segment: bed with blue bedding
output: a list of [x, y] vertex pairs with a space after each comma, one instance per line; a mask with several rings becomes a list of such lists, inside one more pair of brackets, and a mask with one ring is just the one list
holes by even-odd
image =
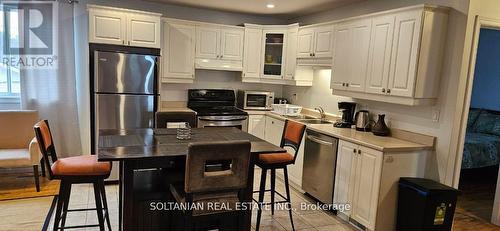
[[479, 168], [497, 165], [500, 163], [500, 112], [481, 109], [471, 108], [469, 112], [463, 154], [462, 165], [462, 169], [468, 169]]

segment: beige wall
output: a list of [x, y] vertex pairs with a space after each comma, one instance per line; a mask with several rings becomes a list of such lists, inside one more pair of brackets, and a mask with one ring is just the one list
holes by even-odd
[[[438, 102], [435, 106], [423, 106], [413, 107], [362, 100], [354, 100], [363, 108], [369, 110], [375, 114], [386, 114], [389, 126], [395, 128], [407, 130], [437, 137], [437, 143], [436, 152], [429, 158], [426, 176], [444, 183], [451, 185], [454, 171], [454, 161], [456, 154], [449, 151], [456, 104], [456, 96], [462, 61], [463, 48], [465, 33], [465, 27], [467, 19], [468, 1], [464, 0], [456, 1], [435, 1], [413, 0], [404, 1], [394, 0], [380, 0], [363, 2], [322, 13], [299, 18], [289, 21], [304, 24], [309, 24], [333, 20], [391, 9], [425, 3], [452, 7], [449, 16], [447, 37], [441, 81], [441, 89]], [[297, 87], [284, 87], [283, 94], [299, 104], [308, 107], [322, 106], [330, 113], [338, 114], [336, 103], [349, 98], [333, 96], [326, 81], [323, 73], [317, 71], [312, 88], [308, 89]], [[440, 113], [439, 121], [432, 121], [435, 113]], [[315, 84], [323, 82], [323, 84]]]
[[457, 90], [458, 91], [452, 137], [451, 136], [450, 153], [456, 153], [455, 159], [450, 162], [450, 168], [454, 166], [455, 168], [454, 174], [452, 179], [454, 186], [458, 186], [460, 167], [462, 156], [463, 142], [465, 130], [466, 118], [461, 115], [467, 115], [470, 102], [470, 97], [472, 89], [473, 78], [469, 77], [469, 68], [476, 64], [473, 63], [471, 53], [476, 52], [472, 49], [476, 49], [473, 44], [476, 18], [482, 18], [489, 19], [496, 22], [500, 22], [500, 1], [496, 0], [470, 0], [470, 4], [466, 26], [466, 30], [465, 39], [462, 57], [462, 62]]

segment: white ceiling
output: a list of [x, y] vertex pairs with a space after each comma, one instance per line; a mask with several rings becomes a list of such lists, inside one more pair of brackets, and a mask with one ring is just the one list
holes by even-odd
[[[150, 1], [159, 2], [171, 4], [188, 6], [204, 8], [234, 12], [255, 14], [294, 17], [327, 10], [335, 8], [352, 3], [361, 1], [363, 0], [145, 0]], [[270, 9], [265, 6], [270, 3], [275, 4], [274, 8]]]

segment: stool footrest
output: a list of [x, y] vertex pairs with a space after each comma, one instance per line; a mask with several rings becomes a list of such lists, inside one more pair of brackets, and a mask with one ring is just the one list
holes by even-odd
[[97, 224], [95, 225], [87, 225], [71, 226], [59, 227], [57, 228], [61, 230], [66, 229], [75, 229], [84, 228], [95, 227], [99, 227], [99, 225]]
[[[292, 203], [286, 200], [283, 201], [275, 201], [274, 204], [285, 203]], [[262, 202], [263, 205], [272, 205], [272, 203], [270, 202]], [[259, 203], [258, 201], [254, 199], [255, 202], [258, 203]]]
[[[276, 194], [282, 198], [282, 199], [287, 200], [287, 198], [283, 195], [276, 191], [275, 192]], [[272, 190], [268, 189], [270, 190], [264, 190], [264, 192], [269, 192]], [[259, 191], [254, 191], [253, 194], [261, 192]], [[258, 201], [254, 199], [257, 203]]]
[[98, 210], [95, 208], [88, 208], [84, 209], [68, 209], [67, 212], [74, 212], [85, 211], [89, 211]]

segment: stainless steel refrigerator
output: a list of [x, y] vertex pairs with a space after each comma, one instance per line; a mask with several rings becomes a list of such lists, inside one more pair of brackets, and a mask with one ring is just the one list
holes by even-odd
[[[116, 52], [98, 51], [94, 51], [93, 58], [93, 106], [94, 110], [93, 115], [93, 140], [94, 150], [97, 150], [100, 129], [122, 129], [153, 128], [157, 101], [156, 80], [157, 82], [157, 56]], [[113, 172], [108, 180], [118, 180], [118, 167], [117, 163], [113, 163]]]

